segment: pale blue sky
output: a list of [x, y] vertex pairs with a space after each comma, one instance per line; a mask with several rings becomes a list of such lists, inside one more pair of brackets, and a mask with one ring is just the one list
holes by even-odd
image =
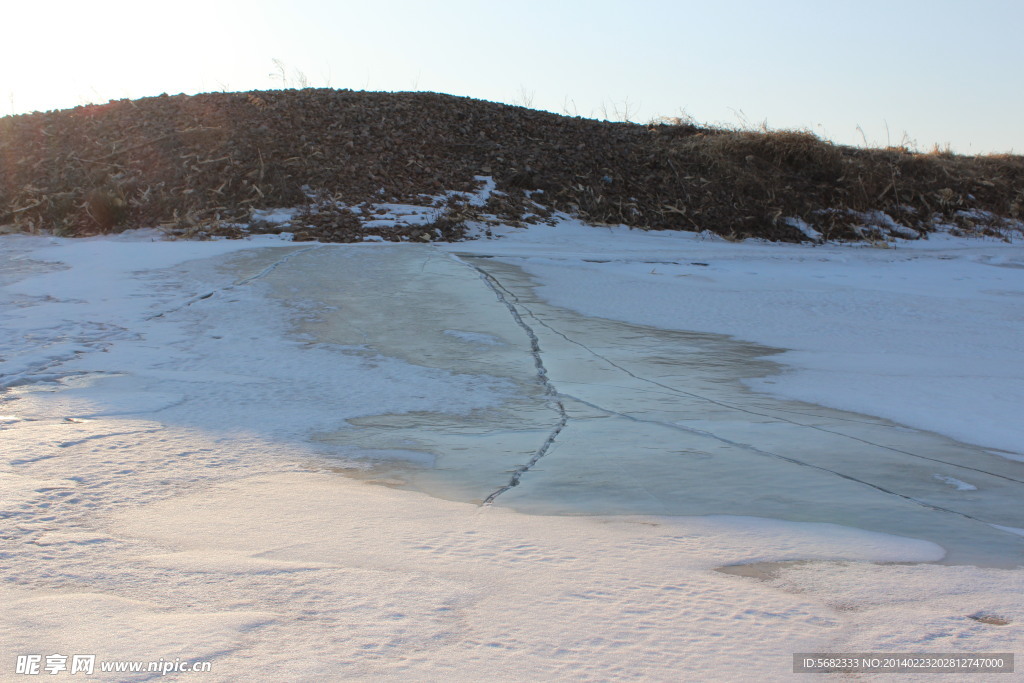
[[6, 33], [0, 47], [0, 114], [63, 107], [111, 99], [172, 93], [281, 87], [274, 59], [287, 66], [286, 85], [299, 85], [303, 75], [310, 85], [373, 90], [431, 90], [599, 118], [628, 118], [640, 122], [687, 113], [699, 122], [809, 129], [843, 144], [915, 144], [920, 150], [948, 144], [961, 153], [1024, 152], [1024, 0], [834, 0], [619, 2], [567, 0], [504, 2], [383, 0], [351, 2], [316, 0], [179, 0], [162, 4], [142, 0], [9, 2], [1, 15]]

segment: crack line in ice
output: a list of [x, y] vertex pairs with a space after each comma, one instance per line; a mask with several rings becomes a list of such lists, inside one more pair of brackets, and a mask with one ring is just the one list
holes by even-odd
[[735, 441], [710, 432], [669, 422], [639, 418], [635, 416], [610, 409], [569, 394], [561, 393], [563, 397], [571, 399], [596, 410], [638, 423], [656, 425], [670, 429], [715, 440], [725, 444], [761, 455], [776, 458], [795, 465], [811, 468], [826, 472], [847, 480], [867, 486], [886, 494], [898, 497], [926, 508], [959, 516], [991, 526], [991, 523], [963, 512], [923, 501], [838, 471], [760, 448], [751, 444]]
[[[639, 376], [579, 341], [568, 336], [543, 320], [498, 281], [488, 274], [503, 291], [515, 298], [518, 305], [539, 324], [565, 340], [580, 347], [615, 368], [638, 381], [649, 383], [667, 390], [677, 395], [681, 395], [705, 401], [724, 408], [830, 434], [862, 443], [867, 445], [916, 458], [947, 465], [999, 478], [1017, 483], [1024, 484], [1023, 480], [958, 463], [922, 455], [887, 445], [873, 442], [859, 437], [835, 431], [816, 425], [809, 425], [776, 415], [758, 412], [664, 384], [655, 380]], [[474, 266], [478, 271], [485, 272], [480, 267]]]
[[326, 245], [318, 244], [291, 252], [254, 275], [238, 280], [230, 285], [196, 296], [176, 307], [150, 316], [145, 319], [149, 321], [177, 312], [200, 301], [208, 299], [218, 292], [230, 291], [236, 287], [248, 284], [269, 274], [277, 268], [295, 257], [312, 250], [321, 248]]
[[538, 381], [543, 385], [546, 394], [552, 397], [550, 404], [555, 407], [559, 415], [558, 423], [528, 462], [515, 468], [508, 483], [494, 491], [483, 500], [482, 506], [490, 506], [498, 496], [518, 485], [523, 474], [530, 470], [538, 461], [546, 455], [568, 421], [568, 415], [560, 398], [561, 394], [555, 389], [549, 378], [543, 361], [538, 337], [532, 328], [525, 322], [514, 304], [505, 296], [504, 292], [515, 298], [493, 275], [474, 265], [467, 264], [478, 272], [482, 280], [492, 291], [498, 300], [506, 306], [517, 325], [523, 329], [530, 341], [531, 352], [537, 372]]
[[261, 278], [264, 277], [280, 266], [292, 259], [304, 253], [322, 248], [327, 245], [318, 244], [291, 252], [275, 262], [269, 265], [257, 274], [239, 280], [225, 289], [230, 289], [236, 286], [244, 285]]
[[[713, 433], [673, 423], [640, 418], [603, 407], [569, 394], [556, 391], [548, 378], [540, 354], [539, 341], [532, 327], [525, 322], [517, 307], [521, 307], [536, 322], [569, 342], [582, 348], [638, 381], [650, 383], [677, 394], [707, 401], [725, 408], [784, 422], [800, 427], [806, 427], [853, 440], [875, 447], [930, 461], [970, 470], [1017, 483], [1024, 483], [1014, 478], [980, 469], [924, 456], [812, 425], [807, 425], [780, 417], [761, 413], [718, 401], [714, 399], [682, 390], [635, 374], [580, 342], [570, 338], [541, 319], [512, 292], [490, 273], [473, 264], [469, 264], [477, 271], [499, 299], [510, 311], [516, 321], [528, 334], [539, 376], [550, 394], [574, 400], [593, 409], [639, 423], [659, 425], [674, 430], [705, 437], [761, 455], [778, 459], [800, 466], [816, 469], [908, 501], [929, 509], [952, 514], [985, 524], [991, 523], [966, 513], [923, 501], [838, 471], [726, 438]], [[513, 482], [492, 494], [485, 501], [485, 505], [519, 482], [519, 477], [543, 456], [568, 419], [563, 403], [559, 399], [558, 406], [563, 420], [528, 465], [517, 468]]]
[[[892, 426], [887, 424], [880, 419], [858, 419], [846, 417], [838, 415], [829, 415], [829, 419], [831, 420], [871, 426]], [[814, 418], [820, 418], [821, 415], [809, 412], [791, 409], [787, 409], [779, 407], [772, 408], [773, 413], [783, 413]], [[795, 423], [802, 426], [808, 426], [801, 423]]]

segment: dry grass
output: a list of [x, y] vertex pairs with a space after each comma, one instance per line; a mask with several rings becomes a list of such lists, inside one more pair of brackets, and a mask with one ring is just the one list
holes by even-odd
[[[966, 157], [939, 150], [924, 155], [903, 149], [873, 150], [840, 147], [801, 131], [732, 131], [703, 128], [687, 120], [647, 125], [601, 122], [431, 93], [366, 93], [310, 89], [152, 98], [0, 119], [0, 226], [77, 235], [157, 225], [186, 234], [197, 230], [216, 231], [233, 222], [247, 222], [252, 208], [302, 205], [312, 193], [353, 203], [383, 199], [404, 201], [446, 190], [470, 190], [476, 175], [491, 175], [512, 198], [496, 208], [512, 221], [521, 210], [520, 189], [532, 190], [536, 200], [600, 223], [621, 223], [645, 229], [708, 229], [727, 236], [793, 240], [806, 239], [786, 218], [799, 218], [831, 239], [861, 237], [866, 216], [878, 211], [925, 234], [939, 222], [971, 230], [996, 230], [1024, 217], [1024, 157], [1009, 155]], [[338, 217], [335, 240], [348, 235]]]

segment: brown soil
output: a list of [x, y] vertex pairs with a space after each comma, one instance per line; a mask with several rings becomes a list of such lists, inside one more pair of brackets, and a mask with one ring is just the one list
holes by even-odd
[[[679, 123], [642, 125], [573, 118], [528, 109], [432, 93], [376, 93], [311, 89], [280, 91], [166, 96], [0, 118], [0, 229], [78, 235], [157, 225], [177, 234], [238, 233], [255, 208], [383, 201], [421, 202], [446, 190], [473, 190], [475, 175], [493, 176], [501, 192], [485, 210], [510, 222], [522, 218], [527, 189], [533, 201], [599, 223], [622, 223], [636, 228], [710, 230], [726, 236], [794, 240], [807, 239], [785, 219], [798, 217], [830, 239], [860, 238], [871, 228], [868, 212], [878, 211], [926, 235], [938, 221], [964, 229], [997, 233], [1024, 218], [1024, 156], [977, 157], [914, 153], [904, 149], [868, 150], [836, 146], [807, 133], [788, 131], [729, 131]], [[311, 210], [302, 238], [346, 241], [359, 238], [359, 224], [341, 210]], [[458, 206], [429, 230], [430, 238], [458, 239], [463, 233]]]

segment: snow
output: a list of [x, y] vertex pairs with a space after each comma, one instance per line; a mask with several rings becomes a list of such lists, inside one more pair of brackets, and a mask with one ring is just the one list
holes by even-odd
[[[168, 242], [148, 231], [82, 241], [6, 234], [0, 244], [0, 501], [5, 583], [0, 585], [2, 678], [12, 677], [17, 654], [96, 654], [100, 660], [212, 661], [206, 680], [414, 679], [566, 680], [791, 679], [792, 652], [1011, 652], [1024, 634], [1024, 585], [1016, 504], [1024, 432], [1016, 414], [1024, 394], [1018, 345], [1024, 313], [1024, 258], [1020, 246], [981, 241], [906, 242], [891, 249], [723, 242], [694, 235], [586, 227], [565, 219], [556, 225], [506, 230], [502, 239], [447, 245], [294, 245], [269, 236], [236, 241]], [[905, 500], [828, 474], [865, 433], [880, 446], [850, 451]], [[516, 485], [485, 506], [473, 499], [499, 487], [547, 438], [551, 448]], [[945, 515], [916, 501], [966, 512], [967, 516]], [[996, 614], [1006, 625], [978, 622], [977, 614]], [[748, 566], [745, 576], [716, 570]], [[698, 479], [673, 483], [682, 471]]]
[[819, 242], [823, 239], [823, 235], [803, 220], [799, 218], [786, 218], [784, 222], [797, 229], [809, 239], [814, 242]]
[[288, 208], [277, 208], [273, 209], [257, 209], [252, 211], [252, 221], [276, 224], [288, 223], [293, 220], [298, 212], [296, 209]]
[[977, 490], [977, 487], [973, 485], [952, 477], [937, 474], [933, 475], [936, 479], [953, 487], [959, 491], [970, 491]]

